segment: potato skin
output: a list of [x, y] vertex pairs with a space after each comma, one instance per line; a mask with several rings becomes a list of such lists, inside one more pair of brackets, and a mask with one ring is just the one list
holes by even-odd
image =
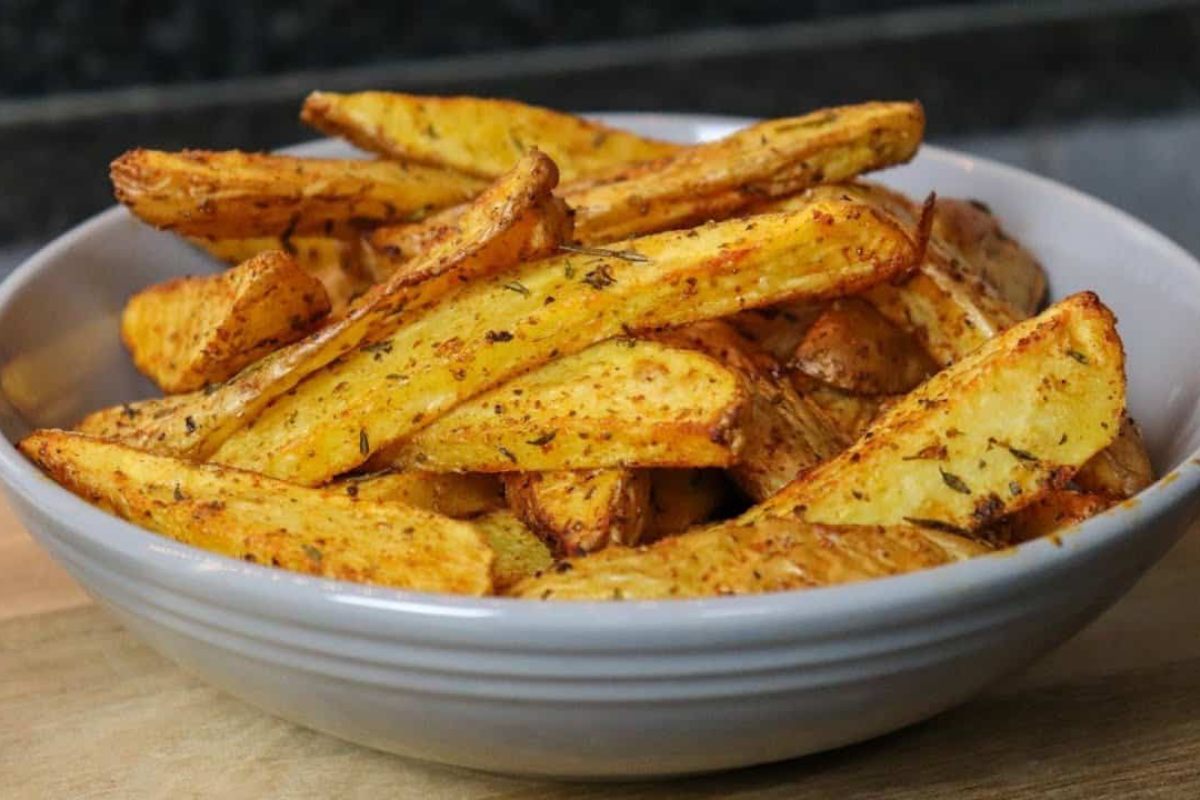
[[1086, 492], [1098, 494], [1117, 499], [1123, 499], [1134, 496], [1154, 482], [1155, 474], [1139, 428], [1127, 413], [1123, 418], [1119, 432], [1113, 443], [1088, 461], [1074, 476], [1073, 482]]
[[648, 471], [651, 480], [650, 495], [650, 516], [642, 540], [651, 541], [680, 533], [687, 529], [709, 521], [720, 510], [733, 500], [738, 491], [722, 471], [717, 469], [654, 469]]
[[121, 335], [138, 369], [167, 393], [180, 393], [222, 382], [253, 361], [312, 332], [329, 312], [331, 305], [323, 285], [283, 251], [266, 251], [223, 273], [211, 276], [178, 278], [145, 289], [130, 298], [122, 314]]
[[505, 475], [506, 496], [511, 510], [558, 556], [580, 555], [598, 551], [613, 545], [634, 545], [640, 540], [646, 528], [649, 514], [650, 480], [647, 471], [623, 469], [518, 473]]

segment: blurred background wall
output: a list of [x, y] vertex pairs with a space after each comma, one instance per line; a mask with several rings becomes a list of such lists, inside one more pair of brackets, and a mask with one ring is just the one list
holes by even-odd
[[763, 116], [795, 113], [815, 106], [873, 98], [920, 98], [930, 114], [929, 139], [988, 155], [1058, 178], [1128, 209], [1199, 253], [1200, 151], [1200, 3], [1196, 0], [962, 0], [952, 3], [911, 0], [761, 0], [575, 3], [525, 0], [415, 2], [326, 0], [251, 2], [244, 0], [127, 0], [2, 0], [0, 9], [0, 186], [0, 270], [36, 245], [110, 203], [107, 162], [130, 146], [264, 149], [313, 137], [295, 121], [300, 100], [311, 89], [393, 88], [419, 92], [496, 94], [576, 110], [627, 109], [697, 111]]

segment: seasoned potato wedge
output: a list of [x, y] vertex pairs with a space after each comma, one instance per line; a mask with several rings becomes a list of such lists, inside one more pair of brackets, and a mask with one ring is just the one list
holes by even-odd
[[1131, 497], [1154, 482], [1153, 468], [1139, 429], [1132, 419], [1127, 415], [1123, 418], [1118, 435], [1111, 445], [1092, 458], [1075, 474], [1073, 482], [1085, 491], [1119, 499]]
[[573, 470], [634, 466], [725, 466], [732, 463], [741, 440], [738, 419], [745, 397], [738, 377], [716, 361], [700, 354], [649, 342], [628, 339], [603, 342], [574, 355], [558, 359], [460, 405], [411, 437], [377, 454], [372, 465], [389, 464], [402, 469], [489, 472]]
[[601, 176], [623, 166], [673, 154], [680, 146], [653, 140], [564, 113], [508, 100], [467, 97], [420, 96], [390, 92], [369, 91], [350, 94], [312, 92], [303, 105], [301, 120], [327, 134], [341, 137], [366, 150], [406, 162], [449, 168], [490, 179], [510, 168], [531, 147], [537, 147], [555, 161], [564, 181]]
[[481, 595], [491, 592], [493, 552], [473, 526], [401, 504], [360, 500], [337, 491], [299, 487], [258, 475], [151, 454], [76, 433], [48, 430], [35, 432], [20, 444], [22, 452], [62, 485], [91, 502], [134, 523], [176, 540], [230, 557], [316, 575], [409, 589]]
[[748, 310], [732, 316], [727, 319], [739, 332], [772, 358], [778, 365], [786, 365], [792, 360], [809, 327], [816, 321], [827, 307], [828, 303], [808, 303], [792, 302], [765, 308]]
[[243, 367], [275, 349], [301, 338], [313, 330], [330, 311], [330, 302], [322, 284], [282, 251], [266, 251], [223, 273], [209, 276], [177, 278], [144, 290], [130, 297], [121, 317], [121, 335], [138, 369], [167, 393], [187, 392], [226, 380]]
[[808, 403], [819, 411], [845, 442], [854, 442], [865, 432], [884, 407], [899, 398], [892, 396], [867, 396], [838, 389], [794, 370], [789, 373], [792, 384]]
[[649, 471], [651, 483], [650, 494], [650, 514], [643, 540], [652, 540], [675, 534], [710, 520], [716, 512], [728, 504], [736, 491], [720, 469], [655, 469]]
[[[117, 419], [123, 440], [150, 451], [202, 459], [208, 457], [230, 434], [254, 418], [271, 401], [295, 387], [304, 377], [354, 350], [376, 363], [390, 346], [386, 337], [413, 316], [417, 316], [476, 276], [490, 274], [543, 254], [531, 245], [529, 220], [553, 189], [557, 177], [553, 165], [544, 155], [532, 152], [470, 205], [456, 233], [436, 243], [404, 275], [398, 275], [364, 295], [346, 316], [294, 344], [271, 353], [214, 390], [182, 396], [187, 399], [138, 403], [136, 419], [121, 422], [125, 407], [105, 412], [84, 424], [94, 429]], [[397, 382], [389, 371], [373, 376], [384, 382], [369, 389], [375, 394], [380, 386]], [[544, 240], [540, 246], [553, 251], [552, 243]]]
[[953, 531], [974, 531], [1030, 503], [1050, 489], [1063, 486], [1081, 466], [1116, 437], [1124, 409], [1125, 385], [1122, 348], [1111, 312], [1092, 293], [1081, 293], [1065, 299], [1039, 316], [1019, 324], [937, 375], [889, 408], [852, 447], [813, 470], [771, 499], [762, 513], [793, 513], [813, 521], [834, 524], [912, 524]]
[[790, 381], [780, 375], [775, 362], [727, 323], [720, 321], [708, 321], [657, 334], [659, 340], [678, 347], [690, 347], [707, 354], [738, 374], [743, 383], [748, 400], [739, 425], [741, 440], [737, 461], [730, 467], [730, 474], [746, 493], [757, 501], [762, 501], [795, 479], [799, 474], [838, 453], [848, 444], [821, 413], [795, 391]]
[[315, 159], [234, 151], [185, 151], [177, 153], [139, 149], [126, 152], [112, 163], [110, 173], [117, 199], [147, 224], [188, 235], [211, 237], [244, 237], [305, 235], [344, 236], [355, 234], [365, 226], [404, 221], [434, 209], [466, 201], [487, 186], [482, 180], [447, 170], [383, 161]]
[[917, 341], [883, 317], [868, 303], [857, 298], [847, 298], [835, 302], [815, 320], [796, 349], [791, 364], [806, 374], [840, 389], [866, 395], [899, 394], [909, 391], [937, 370], [937, 365]]
[[1013, 545], [1051, 534], [1079, 523], [1109, 508], [1115, 502], [1111, 496], [1065, 489], [1054, 489], [998, 523], [995, 532], [995, 538], [1007, 545]]
[[519, 582], [551, 567], [553, 563], [553, 557], [547, 545], [540, 539], [511, 511], [505, 509], [491, 512], [472, 521], [494, 553], [494, 559], [492, 572], [495, 589], [499, 594]]
[[468, 519], [506, 507], [502, 483], [496, 476], [472, 473], [439, 473], [413, 470], [409, 471], [391, 471], [344, 478], [329, 484], [330, 489], [339, 490], [361, 500], [397, 502], [439, 513], [455, 519]]
[[575, 555], [597, 551], [614, 544], [633, 545], [640, 540], [646, 528], [649, 514], [650, 479], [647, 470], [607, 469], [602, 470], [518, 473], [505, 476], [507, 500], [512, 511], [558, 555]]
[[710, 597], [804, 589], [893, 575], [950, 563], [988, 552], [989, 547], [960, 536], [914, 527], [829, 526], [792, 519], [763, 518], [749, 524], [736, 520], [692, 531], [637, 549], [615, 547], [583, 558], [569, 559], [558, 568], [519, 582], [507, 592], [513, 596], [530, 599], [581, 600], [647, 600]]
[[[253, 424], [231, 435], [213, 456], [216, 461], [307, 484], [316, 484], [359, 466], [377, 450], [412, 435], [461, 402], [531, 368], [628, 331], [678, 325], [794, 298], [827, 298], [852, 293], [901, 274], [919, 258], [919, 246], [892, 220], [854, 203], [831, 202], [783, 214], [761, 216], [752, 221], [733, 220], [683, 232], [661, 234], [623, 243], [613, 252], [564, 255], [523, 266], [515, 272], [476, 281], [453, 298], [400, 328], [395, 334], [320, 371], [264, 411]], [[500, 340], [489, 332], [509, 333]]]

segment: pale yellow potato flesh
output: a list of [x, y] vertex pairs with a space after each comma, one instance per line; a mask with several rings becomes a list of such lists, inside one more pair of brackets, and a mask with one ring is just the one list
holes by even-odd
[[468, 519], [506, 507], [502, 483], [496, 476], [476, 473], [440, 473], [412, 470], [408, 471], [390, 471], [343, 478], [329, 484], [330, 490], [337, 490], [362, 500], [397, 502], [435, 512], [456, 519]]
[[557, 555], [576, 555], [598, 551], [611, 545], [632, 545], [640, 541], [647, 527], [651, 484], [647, 470], [605, 469], [601, 470], [516, 473], [505, 475], [506, 494], [511, 510]]
[[472, 520], [473, 524], [482, 535], [494, 553], [492, 574], [496, 592], [501, 593], [520, 581], [552, 567], [554, 560], [549, 548], [511, 511], [504, 509], [494, 511]]
[[501, 472], [592, 469], [631, 466], [726, 466], [733, 462], [741, 441], [739, 418], [745, 396], [737, 375], [703, 354], [632, 339], [603, 341], [578, 353], [558, 359], [457, 406], [434, 423], [373, 457], [372, 465], [438, 471]]
[[[854, 293], [902, 274], [919, 258], [919, 247], [894, 220], [855, 203], [829, 202], [786, 213], [715, 223], [701, 228], [646, 237], [619, 245], [620, 253], [569, 254], [528, 264], [506, 274], [476, 280], [460, 293], [403, 326], [368, 352], [358, 350], [308, 378], [295, 392], [280, 397], [252, 423], [232, 434], [212, 456], [216, 461], [304, 484], [319, 484], [366, 461], [377, 450], [412, 435], [461, 402], [516, 375], [605, 339], [637, 330], [684, 324], [790, 299], [822, 299]], [[507, 331], [512, 337], [497, 342], [490, 331]]]
[[362, 149], [407, 162], [443, 167], [486, 178], [495, 177], [511, 167], [530, 147], [536, 147], [554, 160], [564, 181], [598, 177], [624, 166], [674, 154], [681, 146], [643, 137], [561, 112], [509, 100], [468, 97], [439, 97], [375, 91], [346, 94], [313, 91], [304, 103], [300, 119], [328, 135], [341, 136]]
[[283, 251], [265, 251], [229, 270], [216, 275], [178, 278], [146, 288], [129, 298], [121, 317], [121, 337], [138, 369], [167, 393], [185, 392], [224, 381], [246, 365], [276, 349], [304, 337], [321, 323], [332, 307], [323, 285]]
[[691, 531], [639, 548], [612, 547], [583, 558], [568, 559], [561, 567], [516, 583], [506, 594], [519, 598], [549, 600], [652, 600], [698, 598], [807, 589], [875, 578], [938, 566], [990, 552], [988, 546], [959, 536], [911, 527], [828, 526], [795, 519], [764, 518], [750, 523], [734, 520]]
[[456, 232], [431, 246], [411, 269], [378, 286], [356, 302], [348, 315], [299, 341], [264, 357], [211, 391], [137, 403], [134, 418], [130, 419], [125, 407], [99, 412], [83, 424], [84, 429], [117, 427], [122, 440], [150, 451], [204, 460], [236, 430], [256, 417], [271, 401], [295, 387], [305, 376], [354, 351], [373, 361], [382, 353], [376, 345], [413, 316], [431, 307], [475, 277], [490, 274], [556, 249], [556, 243], [540, 237], [535, 244], [530, 238], [557, 178], [553, 163], [538, 153], [532, 153], [471, 203]]
[[110, 175], [117, 199], [142, 220], [154, 226], [190, 236], [229, 237], [290, 236], [294, 235], [349, 236], [368, 226], [405, 221], [435, 209], [467, 201], [485, 188], [487, 182], [461, 173], [429, 167], [384, 161], [321, 159], [245, 152], [191, 150], [176, 152], [137, 149], [126, 152], [111, 164]]
[[466, 523], [401, 504], [360, 500], [338, 491], [300, 487], [250, 473], [142, 452], [120, 444], [62, 431], [45, 430], [33, 433], [20, 444], [22, 452], [60, 484], [92, 503], [131, 522], [178, 541], [236, 559], [320, 576], [414, 590], [479, 595], [491, 593], [493, 553], [476, 529]]
[[1092, 293], [1084, 292], [1065, 299], [1038, 316], [1010, 329], [893, 404], [852, 447], [803, 476], [755, 511], [755, 515], [785, 514], [829, 524], [921, 525], [951, 531], [974, 531], [1028, 504], [1047, 491], [1064, 485], [1083, 463], [1114, 441], [1120, 425], [1125, 403], [1124, 356], [1112, 313]]

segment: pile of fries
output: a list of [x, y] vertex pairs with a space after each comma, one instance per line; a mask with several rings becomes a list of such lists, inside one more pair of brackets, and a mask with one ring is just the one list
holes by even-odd
[[223, 555], [311, 574], [417, 590], [541, 599], [658, 599], [780, 591], [890, 575], [965, 559], [1060, 530], [1136, 493], [1154, 478], [1138, 430], [1126, 414], [1123, 352], [1111, 312], [1090, 292], [1041, 309], [1047, 284], [1040, 265], [979, 202], [905, 197], [859, 176], [913, 158], [925, 124], [919, 103], [873, 102], [760, 123], [710, 143], [688, 146], [656, 141], [550, 110], [507, 101], [368, 93], [310, 95], [301, 119], [378, 156], [368, 161], [231, 152], [134, 150], [111, 166], [116, 197], [140, 220], [186, 237], [232, 268], [150, 287], [128, 300], [120, 330], [136, 364], [166, 395], [94, 412], [73, 431], [39, 430], [22, 442], [22, 451], [64, 487], [137, 525]]

